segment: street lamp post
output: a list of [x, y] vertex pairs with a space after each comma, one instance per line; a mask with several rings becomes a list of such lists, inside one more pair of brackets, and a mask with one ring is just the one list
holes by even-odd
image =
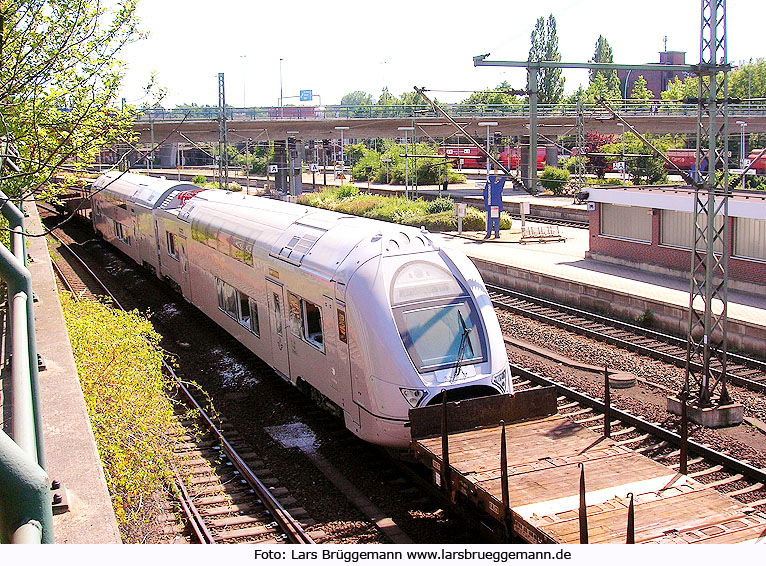
[[[340, 153], [341, 157], [340, 159], [342, 176], [344, 176], [345, 167], [344, 146], [344, 131], [350, 128], [347, 126], [336, 126], [335, 129], [340, 131]], [[343, 184], [343, 178], [341, 178], [341, 184]]]
[[[745, 157], [746, 153], [745, 142], [745, 128], [748, 124], [743, 121], [737, 121], [736, 124], [740, 126], [741, 130], [740, 159], [740, 166], [744, 171], [745, 167]], [[746, 186], [746, 175], [742, 174], [742, 180], [743, 184], [742, 186], [743, 190]]]
[[487, 158], [486, 173], [487, 177], [487, 181], [489, 181], [490, 169], [490, 128], [498, 125], [498, 122], [481, 122], [477, 125], [482, 126], [486, 126], [487, 130], [486, 147]]
[[283, 118], [283, 99], [282, 76], [282, 64], [283, 58], [280, 58], [279, 61], [280, 83], [280, 97], [279, 101], [280, 111], [280, 118]]
[[621, 122], [622, 132], [622, 158], [621, 156], [622, 162], [622, 184], [625, 185], [626, 179], [626, 173], [625, 150], [625, 138], [624, 140], [625, 132], [625, 126]]
[[248, 137], [246, 140], [246, 157], [245, 162], [246, 178], [247, 194], [250, 195], [250, 189], [249, 166], [249, 145], [252, 140], [253, 139]]
[[297, 186], [295, 176], [294, 174], [296, 169], [294, 161], [293, 152], [290, 147], [289, 141], [290, 137], [294, 138], [296, 146], [296, 153], [297, 151], [297, 144], [298, 142], [296, 137], [299, 132], [294, 130], [292, 131], [286, 131], [287, 138], [286, 145], [288, 167], [289, 183], [289, 195], [297, 195]]
[[246, 104], [246, 90], [247, 70], [246, 59], [247, 55], [240, 55], [240, 57], [243, 61], [243, 108], [246, 112], [247, 105]]
[[412, 131], [414, 137], [414, 127], [410, 126], [409, 127], [405, 126], [406, 127], [397, 127], [398, 131], [404, 132], [405, 162], [405, 197], [409, 200], [409, 184], [408, 167], [408, 163], [409, 159], [407, 153], [407, 132]]

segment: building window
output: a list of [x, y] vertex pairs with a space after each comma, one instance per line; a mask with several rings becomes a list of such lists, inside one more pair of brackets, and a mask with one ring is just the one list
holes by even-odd
[[[681, 211], [669, 210], [662, 210], [660, 218], [660, 242], [662, 245], [680, 248], [690, 250], [695, 234], [693, 213]], [[723, 225], [723, 217], [719, 215], [715, 217], [714, 226], [719, 231]], [[719, 238], [715, 243], [714, 253], [722, 254], [723, 248], [722, 242]], [[704, 226], [706, 222], [703, 215], [700, 219]], [[700, 242], [700, 246], [705, 245]]]
[[766, 220], [738, 217], [734, 219], [734, 256], [737, 257], [762, 261], [766, 261]]
[[321, 311], [320, 307], [291, 293], [288, 294], [289, 310], [289, 316], [290, 330], [293, 335], [312, 345], [321, 351], [324, 351]]
[[601, 203], [600, 221], [600, 235], [613, 237], [647, 243], [652, 243], [652, 212], [651, 208], [620, 205], [608, 203]]
[[171, 232], [166, 232], [167, 247], [168, 251], [168, 255], [174, 259], [178, 260], [177, 249], [177, 235]]

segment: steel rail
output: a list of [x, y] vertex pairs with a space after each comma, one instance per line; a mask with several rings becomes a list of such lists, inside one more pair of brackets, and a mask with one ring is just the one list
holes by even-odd
[[[285, 533], [290, 543], [303, 544], [316, 544], [296, 520], [290, 515], [255, 474], [226, 439], [222, 433], [167, 362], [163, 358], [162, 362], [163, 368], [173, 379], [176, 385], [193, 407], [199, 411], [199, 416], [218, 440], [230, 460], [260, 497], [262, 502], [280, 527]], [[55, 238], [69, 251], [86, 270], [120, 310], [125, 310], [103, 282], [71, 248], [52, 233]]]
[[[627, 340], [540, 313], [528, 310], [516, 305], [508, 304], [497, 298], [492, 298], [493, 303], [501, 307], [545, 323], [572, 331], [613, 345], [667, 362], [683, 368], [686, 362], [684, 358]], [[518, 298], [541, 306], [584, 318], [597, 323], [638, 334], [650, 339], [660, 341], [685, 350], [685, 341], [673, 336], [634, 325], [543, 299], [534, 297], [509, 289], [495, 285], [487, 284], [488, 289], [511, 298]], [[731, 383], [739, 385], [760, 393], [766, 393], [766, 381], [759, 381], [730, 373], [728, 376]], [[740, 354], [728, 353], [730, 360], [744, 366], [766, 372], [766, 363]]]
[[[689, 440], [687, 443], [690, 451], [706, 459], [726, 467], [756, 481], [766, 484], [766, 470], [758, 468], [729, 456], [699, 443]], [[603, 412], [605, 406], [604, 402], [536, 374], [511, 363], [511, 373], [544, 386], [554, 386], [557, 392], [586, 406]], [[610, 405], [610, 414], [624, 423], [657, 437], [676, 446], [681, 446], [681, 436], [676, 433], [614, 407]]]

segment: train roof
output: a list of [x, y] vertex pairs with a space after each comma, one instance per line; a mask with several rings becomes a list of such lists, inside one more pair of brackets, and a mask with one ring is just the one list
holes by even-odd
[[149, 208], [155, 208], [161, 204], [171, 191], [185, 191], [200, 190], [197, 186], [187, 182], [182, 182], [132, 173], [125, 173], [118, 171], [111, 171], [100, 176], [93, 184], [93, 192], [97, 191], [115, 195], [126, 201]]
[[189, 199], [178, 212], [178, 217], [191, 223], [192, 230], [205, 231], [208, 235], [226, 233], [230, 239], [247, 243], [252, 242], [253, 256], [269, 256], [310, 269], [329, 278], [336, 274], [344, 259], [354, 251], [361, 262], [377, 255], [398, 255], [438, 250], [427, 233], [415, 228], [272, 199], [212, 189], [199, 192]]

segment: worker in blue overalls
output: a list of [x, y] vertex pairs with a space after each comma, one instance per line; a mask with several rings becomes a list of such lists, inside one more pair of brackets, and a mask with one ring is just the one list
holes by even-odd
[[484, 204], [487, 216], [486, 231], [485, 239], [489, 239], [494, 230], [495, 238], [499, 238], [500, 222], [500, 212], [503, 208], [502, 199], [503, 188], [506, 181], [507, 177], [503, 175], [498, 178], [496, 175], [489, 175], [484, 188]]

